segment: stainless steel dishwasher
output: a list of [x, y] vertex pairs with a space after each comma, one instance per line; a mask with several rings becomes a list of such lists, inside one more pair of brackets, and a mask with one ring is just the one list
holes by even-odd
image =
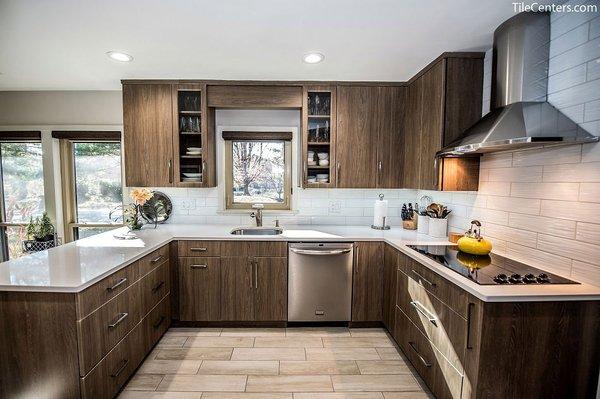
[[307, 322], [324, 321], [351, 321], [352, 278], [353, 244], [349, 243], [291, 243], [289, 247], [288, 298], [288, 321], [303, 321]]

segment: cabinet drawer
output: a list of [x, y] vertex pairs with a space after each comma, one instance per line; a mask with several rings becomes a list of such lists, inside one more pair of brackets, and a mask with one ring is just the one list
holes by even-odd
[[163, 264], [152, 271], [141, 280], [141, 289], [142, 307], [141, 314], [142, 316], [148, 313], [170, 290], [170, 262], [164, 262]]
[[287, 242], [281, 241], [223, 241], [221, 244], [221, 256], [226, 257], [287, 257]]
[[171, 320], [170, 295], [168, 295], [160, 301], [142, 321], [142, 326], [144, 338], [144, 349], [147, 354], [152, 348], [160, 339], [169, 327]]
[[188, 241], [178, 241], [178, 256], [182, 257], [193, 256], [197, 257], [200, 256], [219, 256], [221, 252], [221, 243], [218, 241], [199, 241], [192, 240]]
[[91, 368], [107, 353], [141, 320], [140, 282], [137, 282], [130, 287], [84, 319], [78, 322], [80, 370], [82, 376], [88, 373]]
[[418, 283], [412, 278], [399, 271], [397, 275], [397, 293], [396, 304], [421, 332], [425, 334], [436, 347], [458, 370], [462, 370], [467, 336], [467, 321], [449, 308], [438, 299], [429, 293]]
[[126, 289], [139, 279], [139, 266], [138, 262], [134, 262], [109, 276], [81, 292], [77, 296], [78, 319], [82, 319]]
[[430, 389], [436, 398], [440, 399], [451, 398], [456, 399], [461, 397], [462, 389], [463, 375], [453, 367], [431, 343], [415, 326], [400, 309], [396, 306], [396, 334], [395, 338], [398, 344], [418, 373]]
[[143, 336], [142, 323], [140, 323], [120, 342], [116, 345], [98, 365], [87, 375], [81, 379], [81, 389], [83, 398], [88, 399], [109, 399], [114, 397], [128, 380], [144, 357], [145, 353], [143, 346]]
[[160, 248], [145, 256], [139, 260], [140, 276], [142, 277], [147, 274], [155, 268], [160, 264], [164, 262], [169, 260], [169, 246], [168, 244]]
[[404, 254], [400, 254], [398, 264], [400, 270], [423, 286], [428, 291], [463, 317], [467, 318], [468, 297], [467, 293], [425, 266], [416, 261]]

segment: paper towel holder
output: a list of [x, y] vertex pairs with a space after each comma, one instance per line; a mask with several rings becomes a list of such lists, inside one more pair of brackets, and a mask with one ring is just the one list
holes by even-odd
[[[371, 225], [371, 228], [377, 230], [390, 230], [390, 226], [386, 224], [386, 217], [383, 217], [383, 225], [381, 226]], [[382, 202], [385, 194], [379, 194], [379, 198]]]

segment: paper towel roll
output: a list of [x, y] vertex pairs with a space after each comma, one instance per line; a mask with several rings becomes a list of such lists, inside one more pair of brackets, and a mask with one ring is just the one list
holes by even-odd
[[387, 218], [388, 208], [388, 200], [376, 200], [374, 206], [374, 214], [373, 225], [377, 227], [384, 227], [384, 218], [388, 219]]

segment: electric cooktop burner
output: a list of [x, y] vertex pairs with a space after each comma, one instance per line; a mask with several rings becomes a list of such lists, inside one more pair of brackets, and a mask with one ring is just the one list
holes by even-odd
[[422, 246], [408, 245], [408, 247], [428, 257], [443, 266], [448, 268], [481, 285], [526, 285], [549, 284], [580, 284], [573, 281], [499, 255], [493, 254], [483, 256], [477, 255], [472, 255], [459, 251], [457, 246], [449, 245], [428, 245]]

